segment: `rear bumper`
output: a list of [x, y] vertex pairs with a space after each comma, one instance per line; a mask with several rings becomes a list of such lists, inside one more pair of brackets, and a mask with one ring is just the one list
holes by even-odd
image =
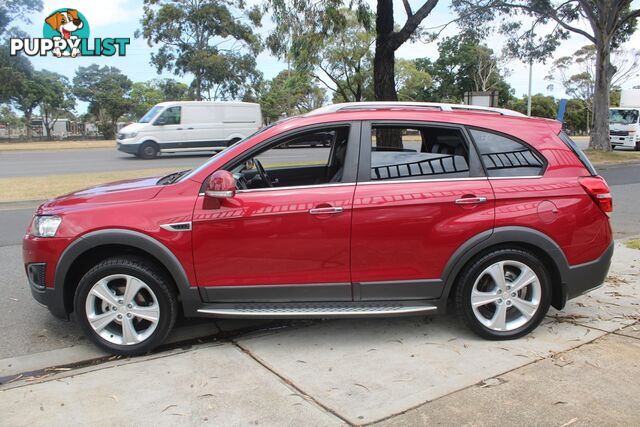
[[593, 261], [586, 263], [569, 267], [566, 273], [564, 286], [565, 290], [565, 301], [579, 296], [603, 284], [607, 276], [610, 266], [614, 250], [614, 244], [613, 241], [600, 257]]

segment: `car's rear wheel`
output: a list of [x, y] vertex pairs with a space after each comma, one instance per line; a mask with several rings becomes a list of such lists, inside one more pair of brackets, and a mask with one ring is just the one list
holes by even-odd
[[457, 290], [456, 301], [458, 309], [467, 325], [477, 334], [487, 339], [497, 340], [518, 338], [532, 331], [541, 322], [548, 310], [551, 298], [551, 284], [548, 273], [542, 262], [533, 254], [523, 250], [506, 248], [483, 255], [471, 262], [462, 273]]
[[85, 274], [79, 284], [75, 297], [75, 313], [84, 332], [95, 344], [109, 352], [122, 355], [135, 355], [147, 353], [163, 342], [174, 324], [178, 310], [176, 297], [170, 280], [163, 271], [145, 259], [136, 257], [113, 257], [100, 262]]
[[159, 149], [156, 143], [150, 141], [146, 141], [141, 145], [138, 153], [138, 157], [145, 159], [153, 159], [157, 157], [159, 152]]

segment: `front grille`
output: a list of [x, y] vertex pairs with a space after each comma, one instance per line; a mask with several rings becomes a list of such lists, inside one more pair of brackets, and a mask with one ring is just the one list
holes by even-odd
[[124, 139], [125, 139], [125, 134], [121, 133], [118, 133], [117, 135], [117, 139], [121, 140]]
[[27, 266], [27, 272], [30, 285], [39, 290], [44, 290], [46, 286], [46, 263], [32, 263]]
[[610, 133], [611, 136], [628, 136], [629, 134], [629, 132], [627, 131], [619, 131], [611, 130]]

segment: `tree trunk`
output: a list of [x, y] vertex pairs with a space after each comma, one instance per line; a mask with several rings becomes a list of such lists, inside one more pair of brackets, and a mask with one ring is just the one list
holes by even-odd
[[611, 51], [610, 40], [600, 34], [597, 39], [596, 48], [596, 68], [595, 87], [593, 103], [593, 128], [590, 141], [589, 148], [605, 151], [611, 151], [612, 149], [610, 142], [609, 127], [610, 86], [613, 68], [610, 62], [610, 55]]
[[374, 91], [376, 101], [397, 101], [394, 70], [395, 62], [395, 50], [391, 43], [391, 39], [394, 29], [393, 4], [393, 0], [378, 0], [377, 5], [376, 28], [376, 45], [374, 59]]
[[32, 130], [31, 125], [32, 111], [28, 110], [24, 112], [25, 123], [26, 125], [26, 137], [27, 141], [31, 141], [32, 137]]

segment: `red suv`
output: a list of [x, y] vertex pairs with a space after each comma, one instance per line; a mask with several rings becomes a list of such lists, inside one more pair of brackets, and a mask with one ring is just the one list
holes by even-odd
[[[23, 243], [24, 262], [33, 296], [58, 317], [67, 318], [72, 311], [90, 340], [112, 353], [132, 355], [147, 352], [164, 341], [179, 313], [185, 316], [284, 318], [420, 315], [444, 312], [451, 300], [472, 331], [487, 339], [513, 339], [528, 333], [539, 324], [551, 305], [559, 309], [569, 300], [604, 283], [614, 248], [609, 220], [613, 202], [607, 185], [556, 121], [525, 117], [503, 110], [480, 109], [468, 110], [428, 104], [368, 104], [339, 104], [274, 124], [221, 152], [196, 169], [164, 176], [106, 184], [50, 200], [39, 207]], [[320, 138], [328, 141], [327, 147], [306, 147]], [[277, 149], [292, 143], [298, 148]]]

